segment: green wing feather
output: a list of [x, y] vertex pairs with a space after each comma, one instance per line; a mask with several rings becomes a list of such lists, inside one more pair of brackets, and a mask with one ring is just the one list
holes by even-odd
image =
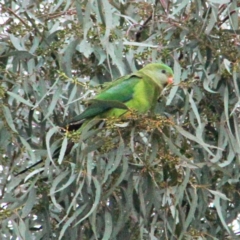
[[97, 95], [95, 99], [107, 100], [107, 99], [111, 100], [115, 100], [120, 102], [124, 102], [129, 101], [132, 97], [134, 93], [134, 88], [139, 81], [141, 80], [141, 76], [135, 75], [128, 75], [124, 77], [118, 79], [113, 82], [108, 86], [100, 93]]
[[79, 115], [71, 119], [67, 124], [68, 124], [80, 121], [84, 119], [92, 118], [99, 115], [103, 114], [111, 109], [115, 108], [119, 109], [123, 109], [127, 110], [128, 108], [124, 103], [132, 99], [134, 93], [134, 89], [137, 84], [141, 79], [141, 77], [136, 75], [127, 75], [127, 76], [120, 78], [116, 80], [110, 84], [101, 92], [93, 99], [89, 101], [90, 105], [86, 108], [86, 110]]

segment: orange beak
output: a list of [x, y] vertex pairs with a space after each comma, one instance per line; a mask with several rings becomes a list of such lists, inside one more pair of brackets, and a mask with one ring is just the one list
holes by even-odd
[[173, 77], [174, 76], [168, 78], [168, 84], [172, 84], [173, 82]]

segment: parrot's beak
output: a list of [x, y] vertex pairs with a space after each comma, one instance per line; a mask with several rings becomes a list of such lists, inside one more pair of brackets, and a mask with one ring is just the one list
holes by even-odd
[[173, 77], [174, 76], [168, 78], [168, 84], [172, 84], [173, 82]]

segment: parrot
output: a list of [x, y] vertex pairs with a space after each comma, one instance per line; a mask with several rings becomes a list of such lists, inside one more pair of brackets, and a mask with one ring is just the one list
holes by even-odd
[[153, 112], [155, 108], [158, 99], [164, 87], [169, 84], [173, 84], [173, 72], [170, 67], [162, 63], [150, 63], [137, 72], [121, 77], [112, 82], [92, 99], [88, 101], [89, 105], [82, 113], [74, 117], [65, 123], [66, 128], [70, 131], [84, 127], [89, 120], [96, 118], [103, 118], [117, 117], [115, 118], [125, 117], [133, 111], [142, 114], [146, 113], [149, 111]]
[[[134, 73], [118, 78], [110, 83], [92, 99], [88, 100], [88, 105], [84, 111], [63, 124], [60, 128], [69, 131], [76, 131], [83, 129], [90, 120], [97, 119], [104, 119], [114, 117], [119, 118], [126, 117], [134, 111], [140, 114], [146, 113], [149, 111], [153, 112], [159, 97], [164, 87], [169, 84], [173, 84], [173, 72], [170, 67], [162, 63], [151, 63]], [[70, 152], [74, 144], [71, 140], [67, 146], [65, 152], [65, 156], [70, 153]], [[24, 170], [18, 173], [16, 176], [25, 172], [44, 161], [41, 158], [41, 160]], [[58, 158], [60, 152], [61, 146], [53, 152], [52, 158], [54, 159]]]

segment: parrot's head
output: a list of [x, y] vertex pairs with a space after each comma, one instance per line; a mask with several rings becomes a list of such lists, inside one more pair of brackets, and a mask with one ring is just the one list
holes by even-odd
[[173, 73], [172, 69], [168, 66], [162, 63], [151, 63], [142, 68], [140, 71], [144, 74], [148, 76], [158, 84], [159, 86], [164, 87], [169, 84], [172, 84], [173, 82]]

